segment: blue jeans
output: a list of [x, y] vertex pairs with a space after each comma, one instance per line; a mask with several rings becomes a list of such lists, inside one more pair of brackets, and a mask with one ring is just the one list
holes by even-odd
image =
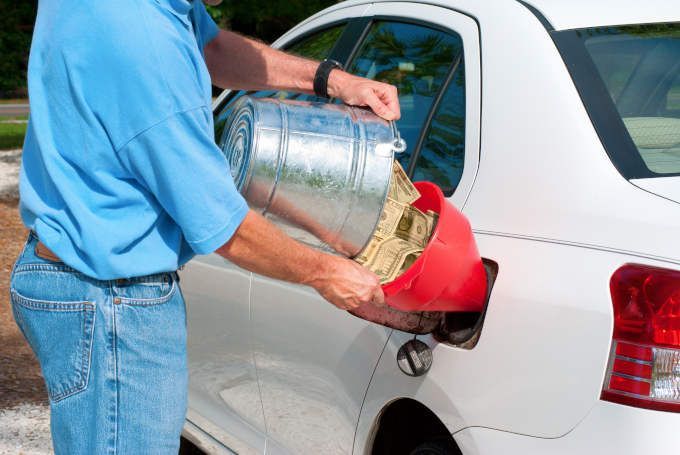
[[185, 305], [179, 286], [176, 271], [122, 280], [97, 280], [84, 275], [60, 262], [52, 262], [35, 255], [36, 236], [31, 233], [12, 271], [10, 290], [11, 303], [15, 320], [39, 361], [50, 401], [52, 441], [56, 454], [177, 454], [187, 403], [186, 322]]

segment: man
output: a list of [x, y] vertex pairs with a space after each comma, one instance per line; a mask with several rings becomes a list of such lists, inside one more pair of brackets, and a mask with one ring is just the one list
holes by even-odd
[[[319, 63], [291, 56], [235, 34], [218, 29], [199, 0], [130, 0], [83, 2], [72, 0], [40, 0], [28, 69], [31, 116], [26, 137], [20, 181], [22, 219], [32, 232], [11, 274], [11, 300], [15, 319], [39, 359], [50, 400], [53, 444], [57, 454], [133, 453], [176, 453], [185, 413], [187, 383], [185, 309], [175, 270], [196, 254], [217, 252], [240, 266], [260, 274], [311, 286], [336, 307], [348, 310], [367, 303], [382, 304], [384, 299], [377, 277], [352, 261], [310, 249], [288, 237], [248, 207], [233, 185], [226, 162], [212, 138], [211, 83], [235, 89], [283, 89], [312, 93]], [[350, 104], [368, 106], [388, 120], [400, 116], [395, 87], [359, 78], [335, 69], [327, 77], [327, 93]]]

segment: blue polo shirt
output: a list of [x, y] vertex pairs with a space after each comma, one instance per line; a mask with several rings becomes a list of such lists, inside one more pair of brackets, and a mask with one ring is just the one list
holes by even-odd
[[229, 240], [247, 213], [247, 204], [235, 188], [226, 159], [214, 142], [210, 79], [203, 56], [203, 46], [217, 35], [218, 29], [199, 0], [127, 0], [82, 2], [77, 0], [40, 0], [29, 60], [28, 83], [31, 115], [25, 140], [20, 178], [20, 213], [26, 226], [37, 231], [38, 237], [68, 265], [92, 277], [103, 279], [122, 278], [175, 270], [194, 255], [210, 253]]

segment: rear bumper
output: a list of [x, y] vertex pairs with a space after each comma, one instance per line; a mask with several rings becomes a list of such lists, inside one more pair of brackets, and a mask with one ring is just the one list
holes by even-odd
[[586, 417], [571, 431], [562, 437], [551, 439], [533, 437], [485, 428], [475, 427], [462, 430], [453, 435], [465, 455], [490, 455], [502, 453], [508, 455], [516, 454], [557, 455], [565, 454], [634, 455], [645, 453], [675, 453], [680, 451], [680, 413], [654, 411], [599, 401]]

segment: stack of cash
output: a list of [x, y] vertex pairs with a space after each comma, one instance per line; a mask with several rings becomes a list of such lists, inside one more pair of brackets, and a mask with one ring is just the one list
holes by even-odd
[[377, 274], [380, 278], [382, 284], [389, 283], [408, 269], [419, 256], [427, 244], [437, 222], [438, 214], [431, 210], [424, 213], [411, 204], [419, 198], [420, 194], [405, 173], [399, 163], [395, 160], [393, 164], [393, 173], [386, 202], [377, 227], [370, 242], [361, 253], [354, 258], [355, 261]]

